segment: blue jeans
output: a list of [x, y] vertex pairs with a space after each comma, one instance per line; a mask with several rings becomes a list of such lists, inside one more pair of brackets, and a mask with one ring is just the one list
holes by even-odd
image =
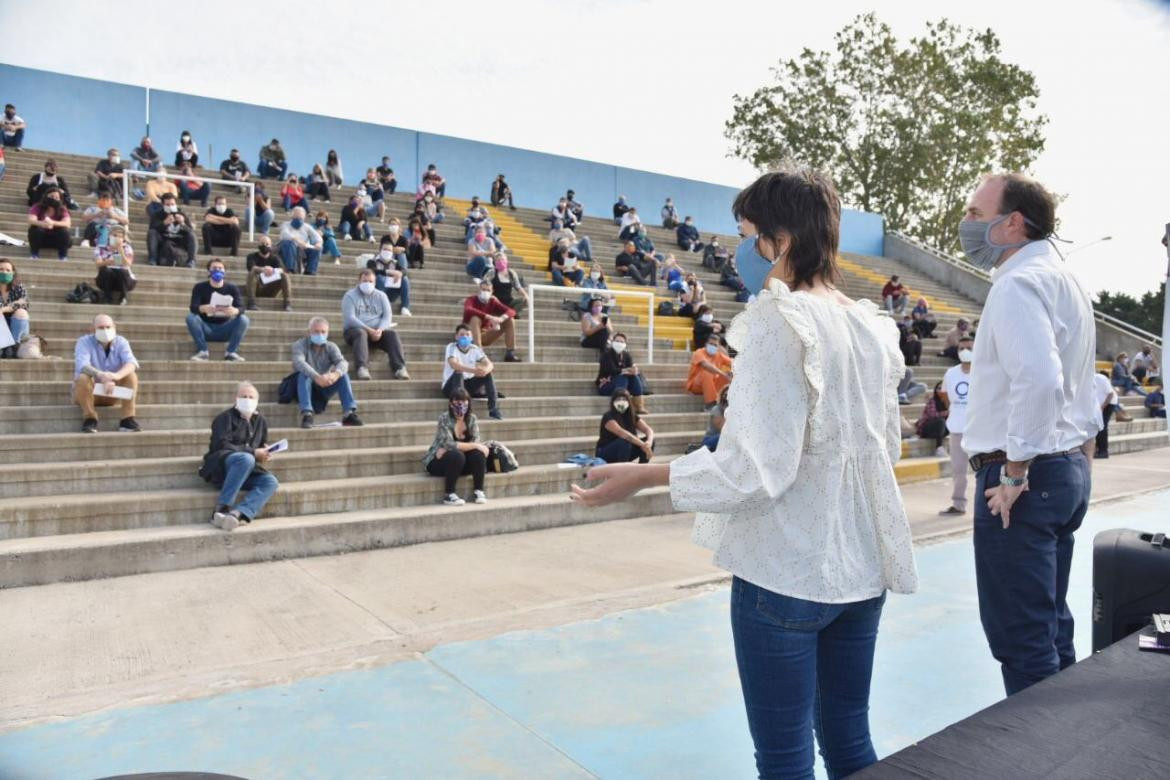
[[465, 267], [466, 273], [473, 278], [482, 279], [490, 267], [487, 258], [481, 255], [477, 255], [468, 262]]
[[2, 134], [3, 138], [3, 146], [8, 147], [23, 147], [24, 130], [26, 129], [22, 128], [15, 131], [13, 135]]
[[620, 389], [624, 389], [628, 391], [631, 396], [641, 396], [645, 394], [644, 384], [641, 375], [632, 375], [620, 374], [612, 378], [610, 382], [598, 388], [598, 394], [604, 396], [612, 396], [614, 392]]
[[402, 308], [410, 308], [410, 279], [404, 275], [401, 280], [401, 286], [397, 288], [393, 288], [386, 286], [387, 277], [383, 275], [376, 275], [376, 288], [385, 293], [390, 301], [393, 302], [400, 299]]
[[1006, 694], [1011, 695], [1075, 663], [1073, 640], [1074, 621], [1066, 601], [1075, 532], [1080, 526], [1087, 509], [1091, 486], [1089, 465], [1082, 452], [1038, 458], [1028, 468], [1029, 489], [1021, 494], [1010, 511], [1010, 526], [1004, 530], [1001, 517], [991, 515], [983, 491], [999, 484], [1001, 465], [984, 466], [976, 475], [973, 538], [981, 622], [992, 654], [1000, 663]]
[[295, 207], [299, 207], [304, 208], [307, 212], [311, 208], [308, 200], [303, 196], [295, 199], [289, 195], [282, 195], [282, 206], [284, 211], [287, 212]]
[[[342, 236], [348, 236], [352, 237], [352, 231], [357, 228], [356, 224], [351, 225], [348, 221], [342, 221], [339, 226], [339, 231]], [[361, 226], [362, 238], [368, 241], [372, 236], [372, 230], [368, 221], [363, 221]]]
[[233, 319], [218, 323], [205, 322], [198, 314], [188, 313], [186, 320], [186, 324], [199, 352], [208, 351], [208, 342], [227, 342], [226, 352], [236, 352], [249, 326], [249, 318], [242, 313]]
[[[316, 388], [324, 397], [326, 401], [334, 395], [338, 395], [344, 413], [348, 413], [356, 410], [357, 405], [353, 395], [350, 379], [347, 374], [342, 374], [339, 380], [330, 386]], [[312, 413], [312, 398], [313, 388], [317, 387], [311, 378], [304, 374], [299, 374], [297, 379], [298, 401], [302, 413]]]
[[6, 164], [0, 161], [0, 182], [4, 179], [6, 168]]
[[1139, 395], [1144, 396], [1147, 394], [1136, 380], [1131, 376], [1126, 376], [1114, 384], [1119, 387], [1126, 393], [1131, 392], [1135, 392]]
[[179, 191], [183, 205], [189, 205], [191, 200], [199, 200], [202, 207], [206, 207], [211, 190], [210, 184], [205, 183], [199, 188], [195, 190], [191, 190], [186, 186], [186, 182], [180, 182]]
[[571, 279], [576, 285], [580, 285], [584, 278], [584, 272], [579, 268], [569, 271], [563, 271], [553, 268], [551, 272], [553, 284], [560, 286], [566, 286], [565, 281], [566, 278]]
[[830, 779], [844, 777], [877, 762], [868, 724], [868, 704], [877, 632], [885, 595], [853, 603], [833, 604], [808, 601], [775, 593], [734, 577], [731, 590], [731, 620], [736, 658], [760, 778], [814, 778], [814, 731]]
[[28, 319], [20, 319], [5, 313], [4, 317], [7, 322], [11, 334], [18, 346], [23, 337], [29, 333], [30, 325]]
[[[224, 463], [225, 478], [222, 485], [218, 500], [219, 505], [235, 508], [249, 520], [255, 519], [280, 485], [277, 478], [271, 473], [254, 471], [256, 464], [255, 456], [246, 452], [236, 452], [227, 456]], [[233, 505], [234, 500], [241, 489], [248, 491], [246, 498], [238, 504]]]
[[628, 463], [636, 460], [642, 463], [648, 463], [649, 459], [641, 448], [635, 448], [632, 443], [621, 439], [616, 439], [606, 444], [595, 448], [595, 456], [609, 463]]
[[720, 434], [714, 434], [710, 436], [705, 436], [702, 441], [702, 446], [713, 452], [717, 450], [720, 437]]
[[308, 275], [315, 275], [317, 270], [321, 255], [321, 249], [309, 247], [303, 250], [304, 263], [302, 270], [300, 259], [301, 249], [295, 242], [288, 240], [283, 240], [278, 243], [277, 248], [278, 253], [286, 270], [291, 273], [297, 273], [302, 272]]
[[337, 243], [336, 238], [331, 228], [327, 228], [321, 232], [322, 236], [322, 253], [327, 254], [335, 258], [339, 258], [342, 254]]
[[[262, 235], [267, 234], [272, 224], [275, 220], [275, 212], [271, 209], [266, 209], [265, 211], [257, 213], [255, 217], [254, 227], [257, 234]], [[249, 208], [244, 211], [244, 221], [241, 228], [249, 221], [252, 210]]]
[[258, 175], [264, 178], [274, 178], [282, 180], [286, 179], [287, 175], [288, 165], [287, 160], [278, 164], [274, 164], [265, 159], [261, 159], [257, 166]]

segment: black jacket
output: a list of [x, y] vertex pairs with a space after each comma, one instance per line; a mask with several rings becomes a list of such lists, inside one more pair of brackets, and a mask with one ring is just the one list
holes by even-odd
[[632, 367], [633, 361], [628, 351], [619, 354], [610, 347], [601, 352], [599, 363], [599, 372], [595, 382], [599, 388], [606, 386], [616, 378], [625, 369]]
[[[245, 419], [234, 406], [216, 416], [212, 424], [209, 451], [205, 454], [199, 474], [206, 481], [220, 486], [225, 478], [224, 462], [228, 455], [238, 452], [245, 452], [253, 454], [256, 449], [264, 447], [267, 442], [267, 422], [258, 411], [253, 414], [250, 421]], [[253, 471], [265, 472], [266, 470], [258, 463]]]

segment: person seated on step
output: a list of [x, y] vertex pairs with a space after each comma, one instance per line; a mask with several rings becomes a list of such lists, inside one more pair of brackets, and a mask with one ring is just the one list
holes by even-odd
[[684, 385], [686, 391], [703, 397], [705, 409], [717, 402], [720, 391], [730, 383], [733, 377], [733, 360], [721, 342], [719, 334], [712, 332], [705, 343], [693, 352], [688, 375]]
[[708, 242], [704, 247], [703, 254], [702, 265], [708, 269], [721, 272], [723, 268], [731, 257], [729, 250], [720, 243], [717, 235], [711, 235]]
[[562, 225], [571, 229], [577, 226], [578, 221], [571, 210], [567, 199], [562, 197], [554, 207], [550, 210], [549, 222], [561, 221]]
[[282, 297], [284, 312], [292, 311], [291, 302], [291, 281], [287, 272], [282, 268], [279, 256], [273, 249], [271, 238], [266, 235], [261, 235], [258, 240], [257, 250], [246, 257], [246, 269], [248, 276], [245, 286], [246, 309], [250, 311], [260, 309], [255, 299], [274, 297], [278, 294]]
[[1149, 344], [1145, 344], [1140, 351], [1132, 357], [1129, 364], [1130, 372], [1138, 383], [1143, 383], [1148, 379], [1153, 380], [1159, 378], [1159, 367], [1152, 353], [1153, 347]]
[[944, 341], [944, 348], [936, 354], [941, 357], [948, 357], [956, 363], [958, 363], [958, 346], [960, 338], [966, 335], [971, 335], [971, 325], [969, 321], [963, 318], [959, 318], [955, 326], [946, 333]]
[[319, 199], [327, 202], [331, 202], [329, 186], [329, 178], [324, 168], [320, 163], [315, 163], [313, 167], [306, 183], [306, 188], [305, 192], [309, 200], [314, 200]]
[[207, 264], [208, 279], [193, 286], [186, 323], [197, 351], [190, 359], [194, 361], [206, 361], [209, 357], [208, 342], [226, 342], [224, 359], [228, 361], [243, 362], [244, 358], [237, 352], [251, 322], [243, 311], [244, 304], [239, 289], [233, 284], [226, 281], [226, 265], [221, 259], [212, 259]]
[[508, 257], [502, 252], [497, 252], [493, 259], [493, 268], [487, 271], [483, 281], [491, 283], [493, 296], [506, 306], [519, 312], [530, 305], [530, 299], [529, 294], [520, 275], [515, 269], [510, 267]]
[[308, 210], [310, 207], [309, 202], [305, 196], [305, 187], [300, 183], [295, 174], [290, 174], [281, 189], [280, 193], [283, 210], [286, 212], [295, 207], [300, 207]]
[[516, 311], [494, 296], [492, 282], [483, 279], [478, 286], [478, 291], [463, 301], [463, 322], [470, 326], [474, 343], [482, 347], [490, 346], [503, 334], [506, 347], [505, 362], [521, 362], [515, 351], [515, 323]]
[[647, 390], [644, 379], [628, 348], [628, 340], [624, 332], [613, 333], [608, 347], [601, 350], [599, 360], [599, 370], [595, 382], [598, 394], [604, 396], [612, 396], [616, 391], [623, 390], [627, 391], [633, 400], [634, 410], [640, 414], [645, 414], [646, 410], [644, 397]]
[[441, 202], [436, 194], [427, 191], [422, 199], [421, 203], [417, 204], [422, 207], [422, 211], [430, 222], [435, 223], [440, 223], [444, 221], [444, 216]]
[[27, 205], [31, 207], [39, 203], [48, 189], [57, 189], [62, 195], [62, 201], [68, 208], [76, 210], [80, 208], [71, 195], [67, 184], [63, 176], [59, 175], [56, 161], [50, 157], [44, 162], [43, 172], [31, 176], [26, 190], [27, 200]]
[[402, 229], [400, 220], [396, 217], [391, 217], [387, 225], [387, 232], [382, 238], [382, 243], [386, 244], [388, 240], [400, 270], [407, 270], [413, 268], [422, 268], [426, 252], [420, 242], [412, 242], [409, 237]]
[[21, 151], [27, 123], [17, 114], [13, 104], [9, 103], [5, 107], [4, 115], [0, 119], [0, 136], [3, 146]]
[[174, 166], [181, 167], [188, 165], [194, 168], [198, 166], [198, 148], [196, 143], [189, 131], [183, 130], [176, 145], [176, 152], [174, 160]]
[[333, 258], [335, 265], [340, 265], [342, 254], [337, 243], [336, 235], [330, 223], [330, 218], [326, 210], [317, 210], [312, 226], [322, 237], [322, 256], [327, 255]]
[[549, 261], [548, 268], [551, 274], [553, 284], [559, 286], [570, 286], [566, 283], [567, 279], [574, 285], [580, 285], [583, 281], [585, 276], [584, 272], [580, 266], [577, 252], [571, 248], [567, 240], [563, 240], [557, 246]]
[[1120, 390], [1122, 396], [1134, 393], [1144, 397], [1147, 393], [1133, 377], [1130, 372], [1128, 365], [1129, 354], [1123, 351], [1118, 353], [1114, 361], [1111, 372], [1111, 383]]
[[385, 222], [385, 193], [377, 176], [374, 168], [368, 168], [365, 177], [359, 185], [359, 190], [363, 191], [363, 205], [368, 215], [381, 221]]
[[436, 243], [436, 235], [433, 223], [426, 214], [422, 203], [417, 203], [413, 213], [408, 217], [408, 240], [417, 241], [425, 248], [433, 247]]
[[174, 196], [169, 193], [163, 193], [161, 203], [162, 207], [152, 218], [147, 234], [148, 264], [155, 265], [195, 267], [196, 255], [196, 238], [186, 214], [180, 210]]
[[614, 224], [620, 226], [623, 218], [630, 209], [630, 207], [624, 195], [619, 195], [618, 199], [614, 204], [612, 209]]
[[477, 280], [482, 279], [491, 265], [490, 259], [498, 249], [483, 227], [478, 227], [475, 231], [466, 245], [466, 252], [467, 262], [465, 268], [467, 275]]
[[1166, 406], [1163, 383], [1160, 379], [1153, 389], [1147, 395], [1144, 404], [1149, 413], [1151, 418], [1166, 418]]
[[692, 342], [696, 348], [700, 348], [707, 343], [709, 337], [713, 334], [720, 338], [721, 343], [725, 344], [726, 328], [723, 322], [716, 319], [713, 309], [709, 304], [701, 303], [695, 310], [692, 332]]
[[[180, 179], [177, 184], [181, 201], [186, 207], [193, 200], [199, 200], [201, 208], [206, 208], [211, 194], [211, 186], [209, 182], [189, 179]], [[187, 177], [195, 176], [194, 169], [190, 163], [183, 163], [180, 167], [180, 176]]]
[[179, 193], [177, 185], [167, 177], [167, 171], [165, 167], [160, 165], [158, 171], [162, 178], [149, 178], [143, 188], [146, 201], [146, 214], [149, 221], [153, 222], [155, 216], [163, 210], [162, 197], [168, 193], [177, 200]]
[[[96, 433], [98, 429], [97, 406], [121, 406], [120, 432], [137, 432], [141, 429], [135, 418], [138, 384], [137, 370], [139, 365], [126, 338], [117, 334], [115, 323], [109, 315], [100, 314], [93, 318], [91, 332], [82, 336], [76, 341], [74, 353], [73, 398], [81, 408], [83, 420], [81, 431], [85, 433]], [[129, 389], [130, 398], [119, 398], [114, 395], [117, 387]]]
[[92, 173], [87, 175], [88, 182], [91, 198], [101, 192], [108, 192], [115, 198], [120, 200], [123, 196], [124, 172], [124, 167], [121, 162], [120, 151], [116, 148], [110, 148], [107, 153], [107, 157], [98, 161]]
[[718, 401], [709, 411], [708, 426], [701, 444], [712, 452], [717, 450], [722, 430], [726, 421], [726, 411], [729, 405], [729, 387], [724, 387], [720, 392]]
[[371, 348], [382, 350], [387, 354], [390, 369], [396, 379], [405, 380], [410, 379], [401, 342], [393, 327], [391, 304], [387, 296], [376, 288], [376, 278], [373, 270], [366, 268], [359, 272], [357, 284], [345, 293], [342, 300], [343, 334], [345, 341], [353, 351], [358, 379], [369, 380], [371, 376], [368, 368]]
[[511, 210], [516, 210], [513, 201], [513, 194], [509, 184], [505, 180], [505, 175], [501, 172], [492, 183], [490, 194], [490, 202], [495, 207], [502, 206], [505, 200]]
[[485, 222], [488, 218], [488, 212], [480, 204], [478, 196], [473, 196], [462, 224], [465, 230], [465, 241], [470, 241], [477, 229], [482, 226], [486, 227]]
[[388, 236], [384, 236], [381, 240], [378, 253], [366, 263], [366, 267], [374, 271], [376, 288], [386, 294], [391, 302], [400, 301], [400, 314], [407, 317], [412, 316], [410, 309], [410, 295], [411, 285], [410, 280], [402, 268], [405, 258], [400, 259], [395, 253], [394, 241]]
[[914, 332], [920, 339], [935, 338], [934, 332], [937, 326], [937, 321], [925, 298], [920, 296], [911, 312], [912, 328]]
[[[589, 290], [609, 290], [601, 264], [594, 263], [590, 268], [588, 276], [584, 278], [579, 287], [585, 291], [579, 299], [577, 306], [578, 311], [583, 312], [589, 311], [591, 304], [595, 297]], [[603, 300], [603, 312], [608, 314], [613, 299], [607, 296], [595, 296]]]
[[359, 426], [364, 425], [357, 414], [357, 405], [348, 373], [348, 364], [337, 345], [329, 340], [329, 324], [326, 318], [317, 315], [309, 321], [307, 335], [292, 344], [291, 351], [293, 368], [297, 373], [297, 396], [301, 415], [300, 426], [304, 429], [312, 429], [314, 422], [314, 409], [323, 410], [330, 397], [337, 394], [344, 414], [341, 421], [343, 426]]
[[656, 251], [655, 246], [649, 237], [643, 225], [637, 224], [633, 239], [636, 248], [647, 256], [652, 257], [661, 262], [665, 260], [665, 255]]
[[[553, 220], [549, 236], [550, 246], [555, 247], [565, 240], [585, 262], [593, 262], [591, 239], [587, 236], [578, 236], [574, 231], [564, 226], [562, 220]], [[554, 251], [550, 247], [550, 254]]]
[[618, 275], [628, 277], [636, 284], [642, 286], [657, 286], [658, 274], [658, 261], [638, 250], [633, 240], [627, 240], [624, 245], [624, 251], [618, 254], [615, 260], [615, 268]]
[[316, 275], [323, 245], [322, 237], [315, 228], [305, 222], [306, 212], [304, 208], [296, 207], [291, 211], [291, 219], [281, 226], [280, 235], [277, 251], [287, 272]]
[[693, 272], [687, 272], [684, 277], [685, 291], [679, 293], [677, 315], [697, 319], [698, 306], [706, 305], [705, 288]]
[[339, 230], [343, 240], [365, 240], [371, 243], [374, 242], [372, 227], [368, 224], [368, 218], [359, 195], [353, 195], [347, 201], [341, 212]]
[[949, 412], [949, 408], [942, 391], [942, 382], [937, 382], [930, 396], [928, 396], [922, 412], [915, 426], [916, 433], [921, 439], [933, 441], [935, 448], [934, 457], [944, 457], [948, 455], [947, 450], [942, 445], [947, 436], [946, 418]]
[[670, 291], [677, 293], [683, 293], [687, 291], [687, 287], [685, 281], [685, 272], [679, 265], [673, 253], [668, 253], [663, 261], [662, 272], [664, 274], [667, 286]]
[[338, 153], [331, 148], [327, 153], [325, 168], [326, 179], [329, 187], [342, 188], [344, 181], [344, 176]]
[[30, 329], [28, 294], [19, 277], [14, 262], [6, 258], [0, 258], [0, 312], [15, 342], [14, 345], [0, 349], [0, 358], [15, 358], [19, 345], [28, 334]]
[[655, 435], [653, 430], [635, 409], [630, 392], [618, 388], [612, 395], [608, 409], [601, 418], [599, 436], [595, 449], [595, 456], [608, 463], [628, 463], [636, 460], [641, 463], [647, 463], [652, 459], [655, 442]]
[[385, 194], [393, 194], [396, 192], [397, 184], [395, 173], [391, 165], [391, 158], [388, 156], [382, 156], [381, 163], [375, 170], [379, 181]]
[[676, 239], [678, 246], [686, 251], [694, 253], [700, 252], [704, 250], [704, 245], [700, 240], [700, 235], [691, 216], [686, 216], [683, 223], [676, 228]]
[[899, 347], [907, 366], [919, 366], [922, 352], [922, 344], [918, 336], [914, 331], [912, 326], [913, 322], [909, 315], [905, 315], [902, 320], [896, 323], [899, 335]]
[[664, 229], [676, 229], [680, 224], [680, 220], [679, 213], [673, 202], [672, 198], [667, 197], [664, 205], [661, 210], [662, 225]]
[[261, 147], [259, 151], [259, 159], [257, 170], [259, 177], [281, 180], [287, 177], [288, 165], [285, 153], [278, 139], [274, 138], [269, 143]]
[[230, 256], [237, 257], [241, 234], [239, 219], [228, 206], [226, 196], [219, 195], [215, 198], [213, 207], [206, 212], [201, 230], [203, 245], [203, 254], [208, 255], [212, 254], [212, 249], [216, 247], [228, 248]]
[[504, 419], [498, 408], [498, 391], [495, 385], [493, 375], [494, 365], [480, 346], [475, 344], [471, 328], [464, 322], [455, 327], [455, 340], [448, 344], [445, 351], [441, 388], [442, 396], [449, 398], [457, 391], [465, 390], [473, 397], [486, 398], [490, 416], [494, 419]]
[[576, 200], [574, 190], [568, 188], [565, 198], [569, 211], [574, 216], [576, 224], [581, 224], [584, 214], [584, 207], [582, 203]]
[[438, 172], [436, 164], [430, 163], [422, 178], [422, 183], [433, 188], [435, 195], [439, 198], [445, 197], [445, 178]]
[[444, 496], [442, 503], [449, 506], [463, 506], [466, 502], [455, 493], [458, 478], [463, 475], [471, 475], [473, 479], [473, 501], [477, 504], [487, 503], [484, 485], [489, 447], [481, 441], [477, 418], [470, 410], [470, 397], [465, 389], [456, 389], [449, 398], [448, 409], [440, 415], [434, 439], [423, 459], [424, 470], [430, 475], [444, 478]]
[[251, 176], [251, 172], [245, 161], [242, 160], [238, 149], [231, 149], [229, 153], [229, 157], [221, 162], [219, 169], [221, 179], [230, 181], [245, 182], [250, 180]]
[[103, 243], [108, 237], [109, 233], [114, 227], [125, 226], [130, 223], [125, 212], [114, 204], [112, 195], [109, 191], [99, 192], [96, 205], [89, 206], [84, 211], [82, 216], [85, 221], [85, 226], [82, 233], [83, 247], [96, 246]]
[[[897, 396], [899, 405], [908, 405], [918, 396], [926, 393], [927, 388], [924, 383], [916, 381], [912, 368], [907, 367], [902, 378], [899, 383], [897, 389]], [[969, 343], [967, 348], [970, 348]]]
[[140, 140], [140, 145], [132, 150], [131, 155], [135, 170], [150, 172], [158, 172], [161, 165], [161, 158], [150, 137], [145, 136]]
[[898, 274], [893, 274], [885, 284], [882, 289], [881, 294], [886, 310], [891, 316], [896, 313], [900, 314], [905, 309], [909, 297], [905, 287], [899, 280]]
[[48, 188], [44, 193], [41, 201], [29, 209], [27, 218], [28, 226], [27, 235], [30, 259], [39, 261], [42, 248], [55, 248], [59, 260], [66, 260], [72, 242], [71, 229], [72, 225], [70, 213], [62, 201], [62, 193], [57, 188]]
[[581, 332], [580, 343], [582, 347], [603, 350], [607, 349], [612, 333], [612, 327], [608, 316], [604, 312], [604, 301], [600, 298], [591, 300], [589, 310], [582, 314], [579, 323]]
[[633, 240], [637, 233], [637, 229], [642, 223], [635, 207], [630, 207], [620, 220], [619, 234], [618, 239], [623, 241]]
[[737, 293], [736, 300], [740, 302], [746, 302], [750, 295], [739, 273], [734, 257], [728, 256], [721, 260], [719, 265], [720, 285], [729, 288]]
[[134, 256], [133, 248], [126, 236], [126, 229], [119, 225], [111, 229], [105, 244], [94, 247], [94, 260], [97, 272], [94, 284], [101, 291], [104, 304], [127, 305], [129, 301], [129, 293], [135, 289], [137, 280], [132, 271]]
[[[254, 385], [245, 381], [238, 384], [234, 406], [216, 416], [212, 423], [209, 449], [203, 459], [199, 475], [206, 481], [221, 490], [209, 523], [225, 531], [234, 531], [241, 523], [246, 524], [256, 519], [279, 487], [279, 481], [265, 467], [275, 455], [269, 451], [267, 421], [258, 411], [259, 395]], [[236, 502], [240, 490], [248, 492], [243, 501]]]

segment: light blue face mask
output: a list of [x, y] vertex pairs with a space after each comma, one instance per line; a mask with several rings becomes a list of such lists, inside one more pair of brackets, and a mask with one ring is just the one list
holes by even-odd
[[471, 346], [472, 340], [471, 336], [465, 335], [461, 335], [456, 338], [457, 345], [460, 349], [467, 350]]
[[757, 245], [758, 236], [745, 238], [739, 243], [735, 255], [735, 264], [748, 292], [752, 295], [756, 295], [763, 290], [764, 281], [775, 265], [758, 253]]
[[[962, 250], [971, 264], [985, 271], [990, 271], [997, 265], [1005, 251], [1022, 247], [1033, 241], [1031, 239], [1016, 243], [1000, 244], [992, 241], [990, 234], [993, 228], [1009, 218], [1011, 214], [1005, 214], [988, 221], [964, 220], [959, 223], [959, 239]], [[1026, 223], [1034, 227], [1033, 221], [1023, 218]]]
[[326, 333], [314, 332], [310, 334], [311, 342], [315, 345], [321, 346], [328, 342], [328, 336]]

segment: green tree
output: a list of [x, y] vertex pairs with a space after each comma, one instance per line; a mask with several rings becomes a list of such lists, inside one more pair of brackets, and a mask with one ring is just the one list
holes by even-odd
[[1098, 292], [1094, 310], [1107, 314], [1158, 336], [1162, 334], [1166, 284], [1162, 283], [1156, 291], [1147, 291], [1138, 299], [1126, 293], [1111, 293], [1107, 291]]
[[836, 52], [806, 50], [773, 68], [774, 83], [745, 96], [735, 95], [733, 115], [724, 128], [732, 146], [730, 155], [745, 159], [762, 170], [792, 158], [832, 174], [847, 205], [883, 215], [889, 228], [902, 231], [945, 251], [957, 250], [957, 225], [964, 211], [965, 200], [983, 174], [996, 170], [1026, 171], [1044, 148], [1043, 129], [1048, 119], [1037, 111], [1038, 88], [1033, 74], [1000, 58], [1000, 41], [992, 30], [976, 31], [944, 20], [927, 24], [925, 33], [902, 44], [873, 13], [860, 16], [835, 35]]

